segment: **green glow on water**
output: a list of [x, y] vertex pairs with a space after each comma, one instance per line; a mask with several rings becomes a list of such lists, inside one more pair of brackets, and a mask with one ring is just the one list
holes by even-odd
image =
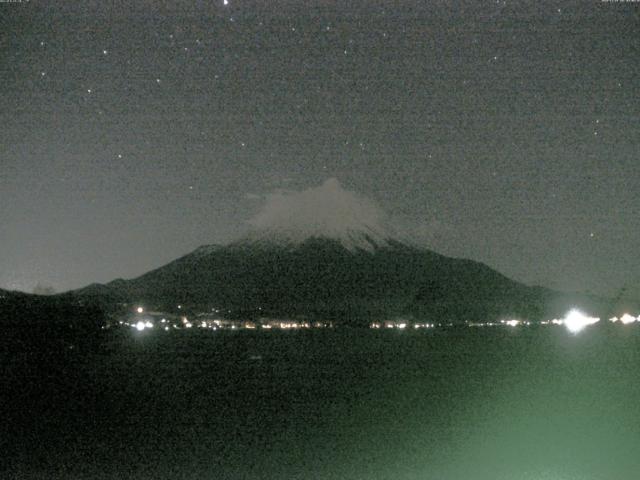
[[42, 388], [38, 398], [52, 398], [53, 404], [33, 409], [33, 417], [47, 420], [31, 428], [40, 440], [26, 456], [11, 456], [11, 448], [18, 450], [20, 438], [6, 444], [7, 458], [14, 458], [11, 473], [20, 472], [25, 479], [35, 464], [42, 472], [64, 465], [69, 478], [121, 479], [125, 468], [131, 478], [341, 479], [458, 480], [634, 480], [640, 468], [640, 385], [636, 372], [640, 361], [640, 329], [605, 322], [573, 334], [564, 328], [454, 329], [444, 331], [404, 332], [395, 331], [230, 333], [210, 335], [192, 330], [173, 336], [153, 331], [111, 339], [99, 353], [78, 357], [64, 367], [65, 376]]

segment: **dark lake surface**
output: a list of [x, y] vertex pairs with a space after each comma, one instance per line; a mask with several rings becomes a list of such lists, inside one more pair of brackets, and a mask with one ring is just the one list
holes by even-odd
[[453, 328], [424, 331], [327, 330], [278, 332], [132, 331], [109, 332], [91, 346], [43, 340], [46, 347], [17, 343], [9, 331], [2, 334], [2, 419], [0, 423], [0, 478], [35, 479], [303, 479], [566, 480], [575, 479], [630, 480], [640, 478], [640, 326], [600, 324], [573, 335], [560, 326], [537, 327]]

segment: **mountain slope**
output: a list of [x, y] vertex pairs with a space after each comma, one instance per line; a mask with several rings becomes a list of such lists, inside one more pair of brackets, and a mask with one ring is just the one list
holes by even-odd
[[205, 246], [164, 266], [132, 280], [118, 280], [105, 285], [92, 285], [74, 293], [84, 296], [111, 301], [139, 302], [172, 311], [180, 304], [201, 310], [220, 309], [242, 317], [267, 315], [278, 316], [304, 315], [310, 318], [330, 318], [354, 324], [401, 315], [423, 319], [454, 322], [490, 320], [513, 316], [536, 319], [562, 314], [577, 302], [590, 308], [602, 308], [596, 299], [562, 295], [543, 288], [526, 286], [511, 280], [481, 263], [447, 257], [388, 238], [374, 239], [365, 232], [356, 232], [351, 239], [312, 237], [296, 243], [283, 236], [253, 236], [227, 246]]

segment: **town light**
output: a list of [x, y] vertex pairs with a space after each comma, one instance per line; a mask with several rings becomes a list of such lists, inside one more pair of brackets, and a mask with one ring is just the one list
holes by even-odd
[[570, 332], [575, 333], [579, 332], [587, 326], [596, 323], [601, 319], [593, 317], [589, 317], [575, 309], [568, 312], [564, 319], [563, 323], [567, 328]]
[[619, 318], [620, 322], [626, 325], [632, 323], [636, 321], [636, 318], [629, 314], [626, 313]]

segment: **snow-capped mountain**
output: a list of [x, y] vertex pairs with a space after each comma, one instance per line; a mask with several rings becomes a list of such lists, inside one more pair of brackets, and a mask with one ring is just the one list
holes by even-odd
[[[498, 319], [510, 317], [537, 319], [558, 317], [574, 305], [576, 300], [546, 289], [522, 285], [477, 262], [445, 257], [430, 251], [390, 240], [382, 247], [349, 249], [341, 239], [310, 238], [295, 244], [286, 244], [266, 240], [201, 247], [190, 254], [132, 280], [118, 280], [102, 286], [94, 285], [75, 293], [102, 303], [138, 302], [173, 312], [177, 305], [189, 306], [195, 310], [206, 311], [215, 308], [239, 317], [270, 316], [304, 316], [308, 318], [329, 318], [349, 324], [365, 324], [370, 321], [401, 315], [430, 320], [456, 322]], [[580, 306], [591, 300], [581, 297]]]
[[[191, 305], [196, 310], [218, 309], [240, 316], [272, 315], [281, 316], [301, 315], [311, 318], [330, 318], [347, 323], [356, 324], [397, 315], [408, 315], [434, 321], [462, 322], [513, 317], [534, 319], [561, 315], [575, 304], [575, 299], [538, 287], [530, 287], [511, 280], [483, 264], [468, 260], [449, 258], [398, 240], [388, 229], [381, 210], [372, 202], [342, 188], [336, 180], [329, 180], [320, 186], [300, 192], [281, 192], [268, 197], [264, 208], [251, 222], [252, 230], [243, 238], [228, 245], [206, 245], [164, 266], [131, 280], [117, 280], [105, 285], [93, 285], [73, 293], [102, 302], [140, 302], [170, 311], [178, 305]], [[581, 306], [591, 301], [581, 297]]]

